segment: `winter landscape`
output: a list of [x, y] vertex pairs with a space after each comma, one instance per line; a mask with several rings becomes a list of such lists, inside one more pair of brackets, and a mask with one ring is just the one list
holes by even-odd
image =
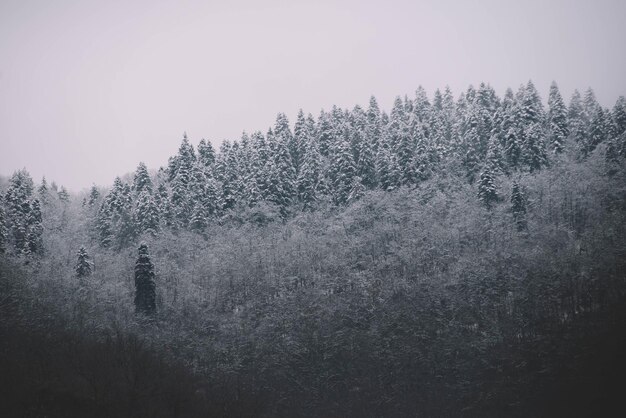
[[[295, 6], [276, 1], [264, 6], [169, 5], [85, 6], [69, 1], [53, 6], [35, 2], [1, 4], [6, 36], [0, 43], [0, 173], [0, 415], [8, 417], [270, 417], [611, 416], [622, 409], [626, 340], [626, 98], [626, 60], [617, 56], [626, 32], [618, 18], [625, 5], [607, 0], [604, 9], [583, 2], [513, 5], [485, 2], [477, 13], [458, 2], [364, 6]], [[136, 26], [173, 37], [171, 42], [153, 47], [176, 60], [186, 41], [212, 44], [198, 36], [209, 21], [228, 28], [245, 22], [261, 32], [259, 43], [319, 29], [306, 16], [316, 16], [337, 34], [381, 13], [391, 34], [405, 33], [393, 23], [423, 19], [462, 22], [467, 13], [478, 23], [494, 18], [516, 28], [515, 11], [535, 18], [531, 31], [569, 34], [546, 45], [543, 35], [531, 39], [509, 32], [504, 38], [527, 49], [504, 48], [522, 62], [516, 70], [468, 63], [469, 78], [439, 69], [458, 58], [442, 58], [442, 65], [418, 59], [406, 74], [382, 67], [356, 80], [341, 69], [384, 47], [373, 42], [340, 63], [312, 73], [288, 65], [250, 64], [256, 71], [278, 71], [280, 81], [271, 82], [239, 68], [230, 51], [257, 54], [245, 45], [253, 34], [218, 41], [227, 44], [207, 60], [189, 54], [191, 62], [209, 71], [221, 56], [235, 61], [220, 64], [225, 72], [212, 89], [188, 86], [172, 97], [189, 99], [193, 105], [155, 105], [144, 86], [164, 94], [198, 75], [177, 65], [141, 74], [156, 58], [141, 48], [114, 74], [93, 64], [102, 56], [113, 57], [129, 48], [117, 30], [137, 42]], [[220, 116], [203, 123], [207, 93], [218, 92], [229, 91], [239, 84], [254, 86], [253, 94], [212, 104]], [[592, 32], [544, 20], [538, 12], [598, 23]], [[38, 58], [19, 51], [38, 42], [37, 55], [52, 47], [50, 67], [31, 69]], [[306, 64], [308, 53], [291, 52], [269, 48], [268, 60], [292, 58]], [[46, 90], [36, 78], [59, 70], [72, 75]], [[541, 50], [563, 49], [562, 56], [545, 55], [547, 71], [529, 64]], [[328, 51], [311, 52], [315, 57], [340, 56], [333, 39], [321, 36]], [[414, 41], [394, 38], [402, 47], [393, 51], [404, 64]], [[597, 59], [586, 72], [570, 64], [585, 57]], [[346, 31], [344, 42], [378, 39]], [[112, 91], [78, 88], [97, 85], [96, 76]], [[127, 16], [110, 31], [110, 16]], [[579, 31], [590, 42], [571, 46]], [[82, 46], [67, 53], [64, 38]], [[303, 26], [279, 23], [300, 16]], [[150, 109], [130, 112], [129, 101]], [[63, 52], [77, 60], [59, 64]], [[427, 56], [455, 41], [427, 49]], [[244, 131], [225, 140], [212, 136]], [[86, 102], [107, 113], [96, 116]], [[48, 29], [59, 29], [46, 45]], [[193, 20], [171, 24], [183, 15]]]

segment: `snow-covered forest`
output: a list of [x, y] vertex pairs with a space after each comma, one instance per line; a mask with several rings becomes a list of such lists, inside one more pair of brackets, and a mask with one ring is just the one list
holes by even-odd
[[0, 366], [0, 380], [7, 416], [377, 416], [557, 416], [607, 412], [617, 403], [619, 386], [614, 383], [626, 369], [622, 354], [626, 342], [626, 100], [621, 96], [611, 109], [599, 105], [591, 88], [564, 100], [555, 82], [543, 97], [531, 81], [499, 97], [487, 83], [455, 95], [448, 87], [429, 96], [420, 86], [413, 96], [397, 97], [387, 113], [374, 98], [351, 109], [333, 108], [315, 115], [299, 112], [293, 124], [280, 112], [270, 130], [247, 133], [214, 149], [211, 141], [183, 137], [178, 152], [161, 168], [138, 163], [136, 171], [117, 176], [110, 187], [98, 185], [78, 194], [21, 170], [0, 182]]

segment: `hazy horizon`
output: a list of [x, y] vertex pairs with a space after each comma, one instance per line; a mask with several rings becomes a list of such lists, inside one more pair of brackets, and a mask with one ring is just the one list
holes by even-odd
[[317, 116], [321, 108], [366, 106], [371, 95], [377, 96], [380, 107], [389, 111], [396, 95], [412, 95], [421, 84], [431, 97], [435, 89], [450, 86], [456, 97], [471, 84], [490, 83], [500, 95], [532, 78], [545, 102], [551, 81], [556, 80], [567, 103], [574, 89], [593, 88], [601, 105], [611, 108], [619, 96], [626, 94], [626, 58], [622, 52], [626, 29], [620, 20], [626, 15], [626, 3], [618, 1], [582, 2], [540, 2], [484, 1], [479, 5], [456, 1], [392, 2], [382, 7], [378, 2], [321, 2], [301, 3], [273, 1], [261, 5], [255, 2], [210, 3], [190, 1], [178, 2], [81, 2], [68, 0], [51, 3], [39, 1], [3, 1], [0, 8], [0, 175], [6, 176], [25, 166], [37, 181], [44, 175], [76, 192], [95, 184], [110, 185], [115, 176], [132, 172], [141, 160], [155, 170], [177, 151], [184, 130], [194, 144], [205, 137], [217, 147], [224, 139], [235, 140], [244, 132], [266, 131], [279, 111], [287, 114], [292, 125], [299, 107]]

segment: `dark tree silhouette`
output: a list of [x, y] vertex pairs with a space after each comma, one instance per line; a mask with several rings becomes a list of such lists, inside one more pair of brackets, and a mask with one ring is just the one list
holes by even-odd
[[154, 313], [156, 309], [155, 294], [154, 267], [150, 259], [148, 252], [148, 246], [143, 242], [138, 249], [139, 255], [135, 267], [135, 284], [136, 290], [134, 304], [135, 302], [136, 312], [150, 315]]

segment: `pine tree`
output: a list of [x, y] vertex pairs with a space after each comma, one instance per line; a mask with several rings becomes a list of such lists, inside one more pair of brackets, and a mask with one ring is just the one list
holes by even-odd
[[544, 134], [540, 124], [538, 123], [532, 123], [526, 126], [523, 131], [524, 132], [523, 136], [524, 140], [522, 144], [522, 160], [531, 172], [538, 170], [546, 163], [547, 158], [543, 141]]
[[575, 90], [571, 98], [568, 110], [568, 124], [571, 135], [578, 144], [585, 144], [587, 139], [586, 126], [581, 96], [578, 90]]
[[28, 220], [28, 229], [27, 237], [29, 252], [30, 254], [43, 255], [44, 251], [43, 240], [43, 229], [42, 216], [40, 204], [38, 199], [35, 199], [31, 202]]
[[499, 200], [499, 197], [495, 180], [495, 176], [492, 170], [493, 169], [486, 164], [480, 175], [480, 178], [478, 184], [478, 197], [480, 201], [484, 204], [487, 209], [491, 209], [492, 205]]
[[77, 254], [77, 262], [75, 266], [75, 272], [77, 278], [82, 278], [90, 276], [92, 272], [92, 264], [89, 256], [84, 246], [81, 246]]
[[604, 111], [601, 106], [597, 106], [593, 115], [590, 122], [588, 132], [588, 140], [587, 144], [585, 148], [585, 155], [590, 153], [601, 143], [605, 140], [607, 136], [606, 131], [607, 125]]
[[308, 142], [309, 132], [308, 133], [307, 123], [302, 109], [300, 109], [297, 115], [292, 142], [290, 145], [290, 150], [293, 163], [296, 173], [299, 173], [303, 160], [305, 149]]
[[208, 225], [207, 221], [208, 217], [207, 211], [204, 205], [200, 201], [196, 201], [193, 208], [190, 222], [189, 227], [190, 230], [201, 234], [204, 233]]
[[548, 124], [549, 145], [552, 151], [557, 154], [563, 151], [565, 141], [569, 135], [567, 115], [567, 109], [558, 88], [557, 83], [553, 82], [551, 83], [548, 104], [549, 109], [547, 114]]
[[47, 182], [45, 176], [42, 179], [41, 183], [37, 191], [39, 198], [40, 202], [45, 206], [49, 203], [50, 196], [48, 187]]
[[318, 134], [318, 141], [319, 151], [322, 156], [328, 156], [330, 146], [334, 142], [335, 132], [332, 124], [330, 119], [330, 115], [323, 111], [322, 110], [318, 119], [318, 125], [319, 129]]
[[359, 145], [358, 158], [356, 162], [356, 173], [360, 178], [362, 183], [367, 189], [371, 189], [375, 188], [377, 183], [376, 172], [376, 162], [374, 150], [374, 144], [368, 134], [362, 140]]
[[143, 242], [138, 249], [139, 256], [136, 262], [135, 269], [135, 297], [134, 301], [137, 313], [148, 315], [154, 314], [156, 307], [156, 291], [154, 266], [150, 259], [148, 252], [148, 246]]
[[526, 199], [521, 187], [517, 182], [514, 182], [512, 187], [511, 198], [512, 211], [514, 220], [516, 226], [518, 231], [522, 231], [527, 229], [526, 212]]
[[98, 189], [95, 185], [95, 184], [91, 187], [87, 203], [89, 207], [93, 207], [98, 201], [100, 197], [100, 193]]
[[153, 236], [156, 236], [160, 229], [160, 218], [159, 209], [153, 197], [147, 189], [143, 189], [140, 193], [137, 200], [136, 213], [135, 217], [137, 224], [137, 231], [140, 233], [147, 233]]
[[282, 217], [286, 216], [296, 194], [296, 177], [295, 170], [291, 161], [291, 156], [287, 144], [284, 139], [276, 145], [276, 151], [268, 167], [267, 194], [268, 192], [267, 200], [277, 205], [280, 209]]
[[4, 254], [7, 250], [8, 232], [4, 208], [4, 197], [0, 192], [0, 254]]
[[311, 209], [320, 196], [320, 185], [322, 178], [321, 154], [319, 153], [316, 141], [310, 138], [305, 153], [304, 152], [302, 167], [297, 179], [297, 188], [300, 201], [305, 209]]
[[59, 200], [63, 202], [68, 203], [70, 199], [69, 194], [68, 192], [64, 186], [61, 186], [59, 193], [58, 191], [58, 196]]
[[197, 148], [198, 154], [198, 160], [204, 167], [208, 169], [212, 168], [215, 162], [216, 156], [215, 150], [212, 145], [210, 141], [206, 141], [205, 139], [201, 139], [200, 143], [199, 143]]
[[144, 190], [152, 194], [153, 186], [152, 181], [148, 172], [146, 165], [142, 162], [140, 162], [134, 175], [133, 184], [132, 190], [138, 195]]
[[112, 216], [111, 209], [109, 201], [105, 201], [101, 206], [96, 219], [96, 228], [98, 232], [99, 241], [100, 245], [104, 248], [109, 248], [111, 247], [114, 235], [113, 233]]
[[188, 223], [192, 207], [189, 200], [188, 187], [191, 175], [189, 171], [190, 167], [185, 164], [181, 164], [178, 168], [176, 175], [171, 184], [172, 189], [171, 200], [171, 206], [173, 214], [173, 223], [177, 226], [185, 227]]
[[350, 193], [353, 187], [353, 179], [355, 175], [355, 167], [351, 150], [350, 145], [346, 137], [348, 132], [345, 132], [333, 146], [331, 158], [331, 165], [329, 171], [330, 185], [331, 183], [333, 200], [338, 206], [347, 203]]

